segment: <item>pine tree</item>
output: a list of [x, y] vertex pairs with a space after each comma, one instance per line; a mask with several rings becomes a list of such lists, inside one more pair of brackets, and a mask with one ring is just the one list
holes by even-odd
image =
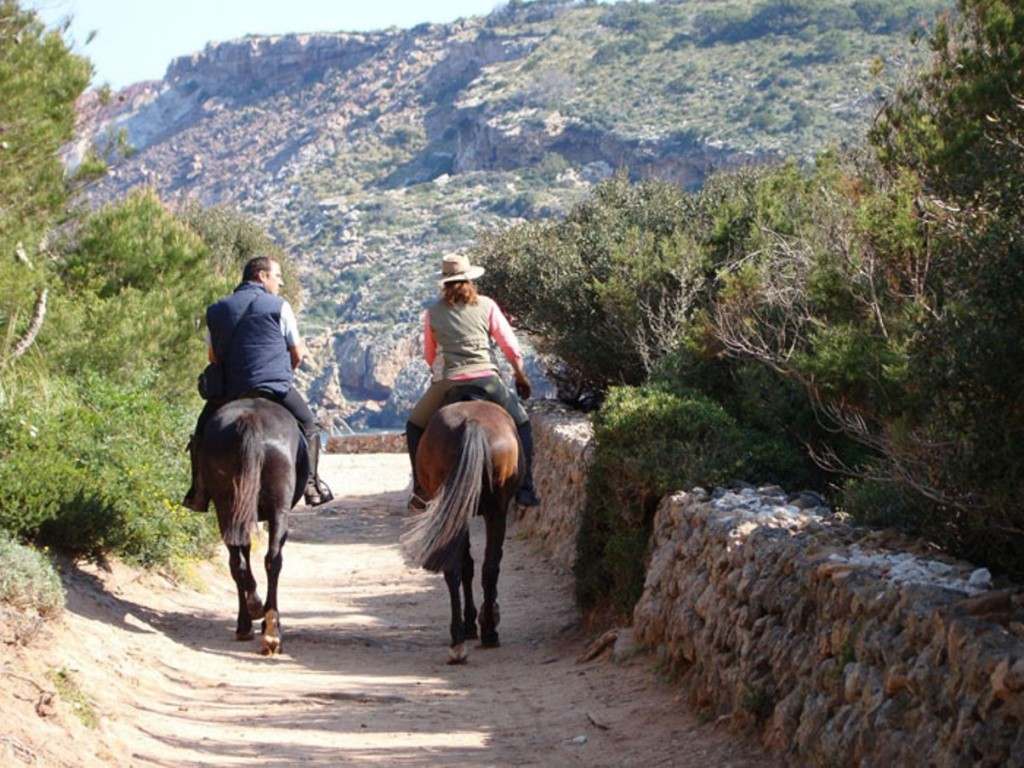
[[15, 0], [0, 0], [0, 334], [0, 366], [11, 362], [27, 350], [45, 318], [47, 278], [47, 259], [39, 253], [47, 232], [58, 221], [67, 203], [68, 188], [58, 152], [73, 135], [76, 101], [89, 82], [92, 67], [87, 60], [72, 53], [58, 31], [48, 31], [35, 13], [23, 10]]

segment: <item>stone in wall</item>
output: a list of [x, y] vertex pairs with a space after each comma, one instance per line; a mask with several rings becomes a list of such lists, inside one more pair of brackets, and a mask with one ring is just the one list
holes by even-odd
[[524, 530], [539, 541], [545, 551], [560, 568], [571, 570], [575, 557], [575, 550], [580, 514], [585, 504], [586, 478], [590, 455], [592, 429], [587, 416], [552, 400], [543, 400], [529, 403], [534, 440], [534, 480], [543, 501], [539, 507], [518, 508], [519, 519]]
[[1024, 652], [1021, 590], [992, 590], [989, 572], [942, 556], [917, 542], [853, 527], [823, 507], [805, 509], [777, 489], [709, 494], [699, 490], [666, 498], [655, 516], [650, 565], [644, 591], [634, 613], [635, 637], [679, 677], [690, 705], [714, 718], [727, 717], [744, 726], [758, 728], [766, 745], [794, 765], [867, 766], [1024, 766]]
[[370, 434], [352, 434], [329, 437], [326, 442], [326, 452], [331, 453], [351, 454], [374, 453], [403, 453], [407, 451], [404, 433], [372, 433]]

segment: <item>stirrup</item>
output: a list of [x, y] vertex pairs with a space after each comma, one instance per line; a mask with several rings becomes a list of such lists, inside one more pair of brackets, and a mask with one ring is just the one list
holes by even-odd
[[319, 478], [313, 478], [309, 484], [304, 494], [305, 501], [308, 506], [315, 507], [329, 502], [333, 500], [334, 496], [330, 488], [325, 481]]
[[427, 501], [415, 492], [410, 497], [407, 506], [410, 511], [418, 512], [427, 508]]
[[335, 498], [330, 486], [323, 480], [317, 477], [316, 481], [316, 485], [320, 498], [320, 504], [331, 502]]

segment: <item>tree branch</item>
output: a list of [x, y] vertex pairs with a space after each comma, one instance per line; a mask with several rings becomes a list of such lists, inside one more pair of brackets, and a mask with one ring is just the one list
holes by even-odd
[[11, 355], [11, 360], [16, 360], [26, 352], [31, 347], [43, 324], [46, 312], [47, 289], [43, 288], [35, 305], [31, 321], [25, 333], [13, 348]]

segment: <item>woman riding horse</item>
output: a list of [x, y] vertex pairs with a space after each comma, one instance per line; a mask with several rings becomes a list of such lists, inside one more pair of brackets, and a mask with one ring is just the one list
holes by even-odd
[[443, 256], [441, 278], [441, 296], [426, 310], [424, 326], [424, 359], [435, 373], [432, 383], [411, 412], [406, 426], [407, 446], [413, 470], [413, 494], [409, 502], [410, 509], [422, 509], [425, 505], [425, 494], [416, 472], [416, 455], [420, 441], [430, 419], [443, 403], [446, 395], [453, 388], [470, 384], [506, 410], [514, 420], [526, 459], [525, 475], [516, 495], [516, 502], [522, 506], [536, 506], [542, 502], [535, 489], [532, 472], [533, 440], [529, 416], [517, 398], [512, 395], [501, 380], [491, 344], [492, 339], [502, 351], [514, 370], [516, 391], [520, 398], [528, 400], [532, 387], [525, 373], [520, 346], [513, 330], [495, 301], [478, 293], [473, 281], [484, 273], [483, 267], [472, 265], [464, 254]]

